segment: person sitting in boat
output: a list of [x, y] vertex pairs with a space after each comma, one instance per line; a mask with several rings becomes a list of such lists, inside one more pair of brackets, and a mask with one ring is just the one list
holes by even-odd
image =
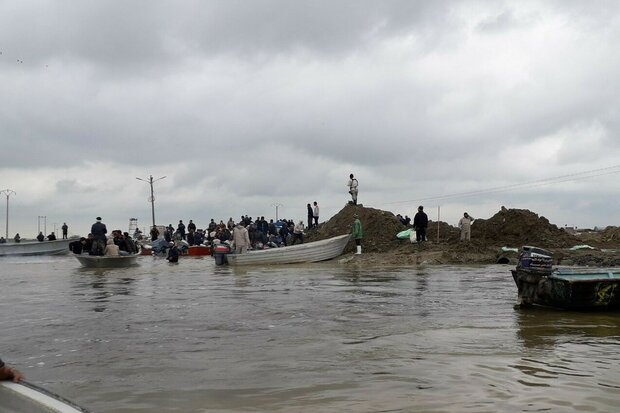
[[133, 234], [133, 239], [136, 240], [142, 240], [143, 238], [142, 232], [141, 232], [139, 228], [136, 228]]
[[15, 243], [19, 243], [21, 242], [21, 238], [19, 234], [20, 233], [16, 233], [15, 238], [14, 236], [14, 241]]
[[291, 245], [294, 245], [298, 239], [302, 245], [304, 241], [303, 236], [304, 226], [303, 221], [300, 220], [298, 224], [294, 226], [292, 237]]
[[126, 248], [124, 249], [130, 254], [134, 254], [138, 252], [138, 249], [136, 244], [132, 238], [130, 237], [128, 232], [124, 232], [123, 235]]
[[215, 238], [220, 240], [220, 242], [225, 242], [230, 240], [232, 235], [225, 225], [219, 225], [216, 231], [216, 233]]
[[283, 246], [287, 246], [289, 234], [290, 233], [287, 222], [282, 222], [282, 224], [279, 230], [279, 236], [281, 237]]
[[86, 239], [87, 238], [81, 237], [79, 240], [73, 241], [69, 244], [69, 250], [75, 254], [81, 254], [84, 249], [85, 251]]
[[53, 241], [57, 240], [57, 239], [54, 232], [51, 232], [51, 234], [47, 236], [48, 241]]
[[22, 373], [15, 369], [8, 366], [0, 359], [0, 380], [11, 380], [16, 383], [20, 382], [23, 377]]
[[267, 247], [272, 248], [277, 248], [281, 245], [278, 244], [276, 235], [270, 234], [272, 235], [269, 235], [268, 241], [266, 245]]
[[204, 232], [202, 229], [198, 229], [195, 234], [194, 237], [194, 241], [195, 245], [200, 245], [204, 242], [205, 238]]
[[171, 263], [177, 263], [179, 258], [180, 253], [178, 248], [174, 242], [170, 242], [169, 245], [170, 247], [168, 251], [168, 255], [166, 259]]
[[93, 255], [93, 246], [94, 238], [92, 233], [89, 233], [86, 238], [84, 243], [83, 244], [83, 251], [86, 251], [90, 254], [88, 255]]
[[120, 230], [115, 230], [112, 232], [113, 236], [113, 240], [114, 244], [118, 247], [119, 251], [119, 255], [124, 256], [130, 255], [125, 238], [123, 234]]
[[119, 248], [118, 246], [114, 244], [114, 242], [112, 238], [108, 238], [106, 246], [104, 250], [104, 255], [107, 256], [119, 256]]
[[39, 242], [43, 242], [45, 239], [45, 237], [42, 232], [38, 232], [40, 233], [36, 237]]
[[6, 243], [6, 239], [4, 237], [0, 237], [0, 244], [2, 244]]

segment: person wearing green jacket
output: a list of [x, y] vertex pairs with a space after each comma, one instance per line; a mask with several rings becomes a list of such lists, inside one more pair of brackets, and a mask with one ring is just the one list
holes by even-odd
[[354, 222], [352, 226], [352, 234], [355, 239], [356, 246], [357, 252], [356, 250], [356, 254], [361, 254], [361, 240], [363, 236], [362, 225], [358, 215], [354, 214], [353, 218], [355, 218]]

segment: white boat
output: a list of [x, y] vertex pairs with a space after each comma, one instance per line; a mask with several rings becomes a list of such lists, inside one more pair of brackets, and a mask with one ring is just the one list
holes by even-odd
[[285, 264], [315, 262], [329, 260], [341, 255], [350, 238], [350, 234], [347, 234], [323, 240], [284, 247], [259, 250], [253, 250], [243, 254], [227, 254], [226, 259], [230, 265], [257, 265]]
[[78, 406], [76, 404], [65, 399], [44, 389], [26, 382], [16, 383], [9, 381], [0, 381], [0, 412], [5, 413], [88, 413], [88, 410]]
[[69, 243], [75, 240], [77, 238], [70, 238], [72, 239], [67, 239], [51, 241], [32, 241], [16, 243], [12, 242], [4, 243], [0, 244], [0, 256], [16, 256], [39, 255], [50, 255], [65, 254], [69, 252]]
[[137, 264], [137, 259], [139, 254], [128, 255], [124, 256], [121, 255], [117, 256], [102, 256], [79, 254], [74, 254], [75, 258], [81, 263], [83, 267], [90, 268], [120, 268], [129, 267]]

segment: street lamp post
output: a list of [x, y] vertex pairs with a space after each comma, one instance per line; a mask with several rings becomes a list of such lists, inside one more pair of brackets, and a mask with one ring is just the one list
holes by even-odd
[[155, 199], [154, 196], [153, 183], [159, 180], [166, 178], [166, 176], [161, 177], [156, 179], [153, 179], [152, 175], [150, 175], [148, 180], [136, 177], [137, 180], [140, 180], [144, 182], [149, 183], [151, 195], [148, 201], [151, 203], [152, 215], [152, 224], [154, 228], [155, 226], [155, 220], [154, 203]]
[[275, 218], [277, 222], [278, 220], [278, 208], [284, 205], [280, 204], [281, 203], [275, 203], [271, 205], [275, 207]]
[[10, 195], [12, 195], [16, 194], [16, 192], [12, 190], [8, 189], [0, 190], [0, 194], [1, 193], [6, 195], [6, 214], [5, 233], [5, 237], [8, 241], [8, 232], [9, 212], [9, 199]]

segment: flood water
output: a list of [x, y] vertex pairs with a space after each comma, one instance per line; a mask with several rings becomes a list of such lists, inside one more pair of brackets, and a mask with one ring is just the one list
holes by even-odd
[[73, 256], [56, 257], [0, 258], [0, 280], [2, 287], [0, 326], [2, 333], [0, 357], [22, 370], [27, 379], [99, 413], [151, 412], [615, 412], [620, 398], [620, 313], [582, 313], [541, 309], [515, 310], [516, 290], [507, 266], [458, 267], [352, 268], [332, 263], [242, 270], [215, 267], [211, 258], [182, 258], [177, 266], [153, 257], [141, 257], [138, 267], [105, 271], [81, 269]]

